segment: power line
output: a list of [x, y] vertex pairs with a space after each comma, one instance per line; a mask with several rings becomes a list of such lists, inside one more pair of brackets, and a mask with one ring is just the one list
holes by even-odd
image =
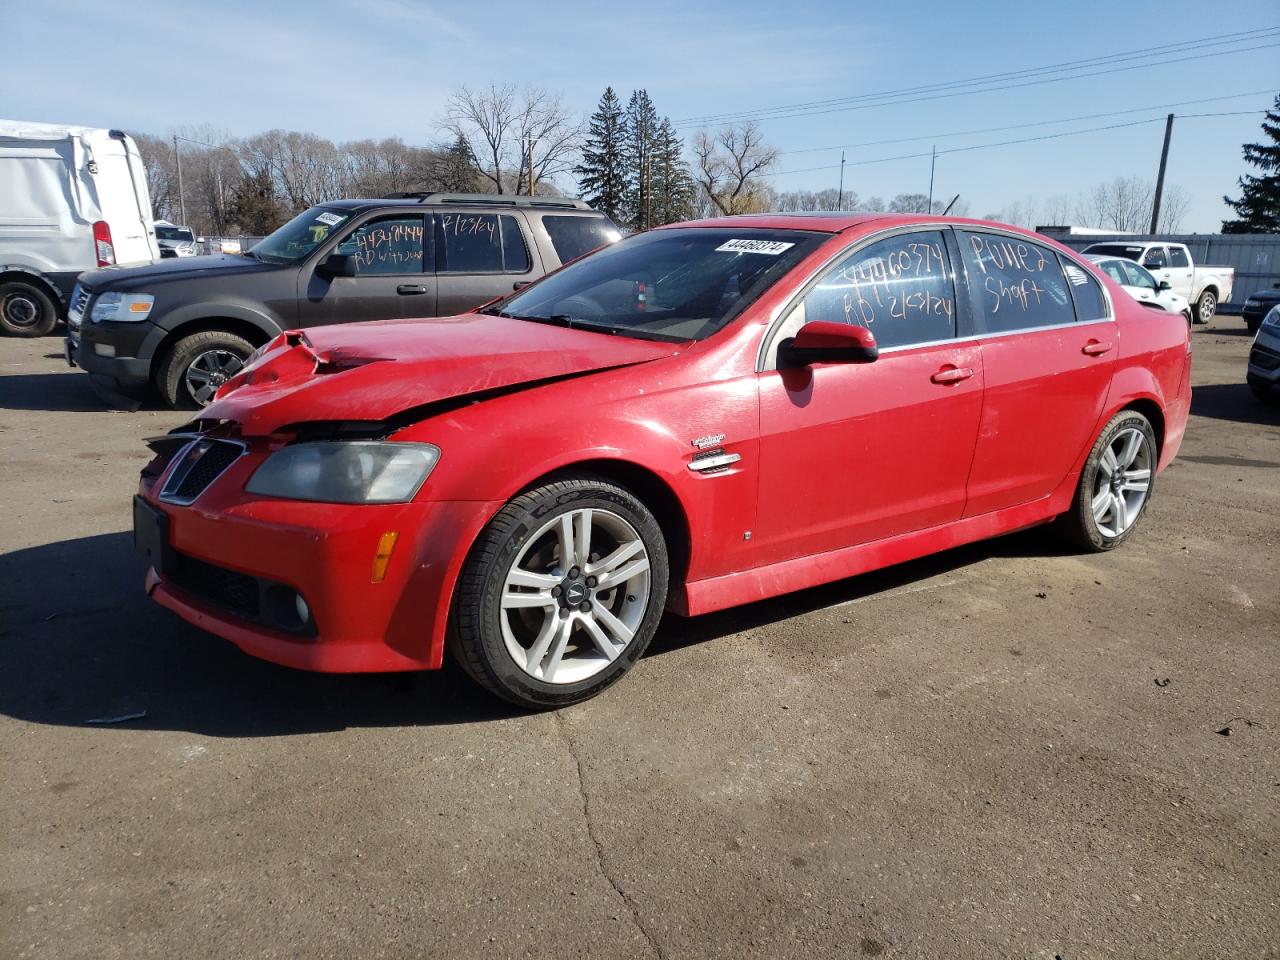
[[[957, 90], [893, 99], [881, 99], [876, 102], [861, 102], [819, 110], [805, 109], [787, 113], [774, 113], [764, 112], [724, 115], [718, 122], [757, 120], [769, 120], [819, 116], [835, 113], [947, 99], [976, 94], [995, 92], [1114, 74], [1174, 63], [1181, 63], [1275, 48], [1280, 42], [1222, 51], [1215, 51], [1182, 57], [1176, 61], [1167, 59], [1151, 63], [1136, 64], [1057, 77], [1040, 78], [1014, 83], [998, 83], [978, 89]], [[679, 128], [703, 125], [709, 121], [688, 121], [675, 125]], [[1272, 39], [1280, 35], [1274, 34], [1256, 39]], [[874, 97], [886, 97], [892, 94], [881, 94]]]
[[714, 122], [743, 116], [747, 114], [760, 115], [784, 111], [803, 110], [818, 107], [929, 92], [977, 84], [984, 85], [1000, 80], [1023, 78], [1039, 74], [1053, 73], [1158, 56], [1167, 57], [1171, 54], [1224, 44], [1246, 36], [1257, 39], [1280, 30], [1280, 25], [1182, 41], [1157, 47], [1143, 48], [1094, 57], [957, 80], [944, 81], [865, 94], [796, 103], [756, 109], [746, 109], [679, 119], [678, 124]]
[[918, 141], [927, 141], [945, 138], [980, 134], [1086, 120], [1098, 119], [1153, 110], [1159, 110], [1272, 93], [1272, 89], [1267, 89], [1220, 96], [1204, 98], [1101, 113], [968, 130], [880, 140], [778, 151], [782, 155], [840, 150]]
[[[937, 151], [938, 155], [957, 153], [1003, 146], [1037, 142], [1084, 134], [1132, 127], [1164, 121], [1165, 117], [1153, 117], [1132, 121], [1038, 136], [962, 146]], [[857, 166], [932, 156], [932, 151], [846, 162], [845, 166]], [[1267, 112], [1263, 110], [1254, 110], [1180, 115], [1178, 119], [1223, 116], [1254, 115]], [[836, 164], [769, 173], [764, 175], [771, 177], [838, 169], [840, 165]]]

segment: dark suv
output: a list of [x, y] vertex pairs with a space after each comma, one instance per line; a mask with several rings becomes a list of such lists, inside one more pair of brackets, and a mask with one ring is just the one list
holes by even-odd
[[569, 199], [468, 194], [420, 194], [373, 200], [334, 201], [306, 210], [243, 254], [167, 259], [137, 266], [108, 268], [82, 274], [72, 295], [68, 317], [67, 360], [89, 372], [96, 390], [107, 399], [138, 398], [152, 383], [171, 407], [203, 406], [256, 348], [286, 329], [341, 322], [454, 315], [513, 291], [570, 260], [620, 237], [614, 223], [582, 202]]

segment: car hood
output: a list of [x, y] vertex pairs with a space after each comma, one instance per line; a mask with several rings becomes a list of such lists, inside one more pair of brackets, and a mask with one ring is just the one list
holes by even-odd
[[164, 259], [138, 264], [109, 267], [81, 274], [79, 280], [81, 284], [95, 291], [109, 290], [118, 291], [144, 290], [159, 284], [215, 275], [230, 277], [279, 270], [293, 265], [266, 263], [244, 256], [224, 254]]
[[449, 318], [335, 325], [287, 332], [270, 343], [261, 355], [221, 389], [216, 400], [200, 414], [200, 421], [235, 422], [245, 436], [268, 435], [302, 423], [400, 420], [406, 423], [432, 414], [432, 405], [460, 398], [472, 398], [672, 356], [682, 351], [683, 345], [645, 341], [482, 314], [470, 314]]

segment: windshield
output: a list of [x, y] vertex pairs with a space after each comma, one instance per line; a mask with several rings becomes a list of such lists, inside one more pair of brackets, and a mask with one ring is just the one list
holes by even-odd
[[180, 241], [194, 241], [194, 236], [191, 230], [185, 228], [172, 226], [163, 226], [157, 225], [155, 228], [157, 240]]
[[729, 227], [666, 229], [645, 233], [603, 248], [514, 296], [489, 308], [485, 312], [648, 339], [679, 341], [700, 340], [719, 330], [830, 235], [808, 232]]
[[350, 218], [351, 213], [319, 207], [314, 207], [295, 217], [252, 247], [251, 256], [272, 262], [292, 262], [306, 257], [322, 243], [340, 226]]
[[1134, 245], [1112, 244], [1093, 244], [1084, 251], [1087, 255], [1102, 255], [1135, 260], [1140, 257], [1144, 247]]

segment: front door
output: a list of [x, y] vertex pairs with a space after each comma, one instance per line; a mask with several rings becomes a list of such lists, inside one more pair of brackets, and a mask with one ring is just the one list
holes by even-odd
[[[959, 336], [951, 253], [942, 230], [902, 232], [856, 248], [830, 268], [798, 303], [769, 344], [760, 378], [761, 430], [757, 563], [765, 564], [840, 549], [960, 519], [982, 406], [983, 376], [981, 353], [973, 337]], [[880, 358], [866, 364], [821, 364], [801, 369], [776, 369], [777, 342], [814, 319], [868, 326], [881, 348]]]
[[410, 317], [436, 316], [436, 284], [431, 217], [420, 213], [398, 213], [371, 218], [354, 227], [334, 245], [322, 251], [315, 263], [334, 253], [354, 256], [356, 264], [356, 276], [327, 278], [315, 272], [314, 266], [303, 269], [298, 282], [303, 288], [299, 301], [299, 322], [301, 326]]
[[975, 231], [958, 231], [968, 280], [972, 311], [980, 333], [985, 392], [981, 425], [968, 486], [967, 516], [974, 516], [1036, 500], [1056, 490], [1092, 439], [1109, 387], [1119, 349], [1118, 334], [1098, 281], [1082, 267], [1025, 238]]

